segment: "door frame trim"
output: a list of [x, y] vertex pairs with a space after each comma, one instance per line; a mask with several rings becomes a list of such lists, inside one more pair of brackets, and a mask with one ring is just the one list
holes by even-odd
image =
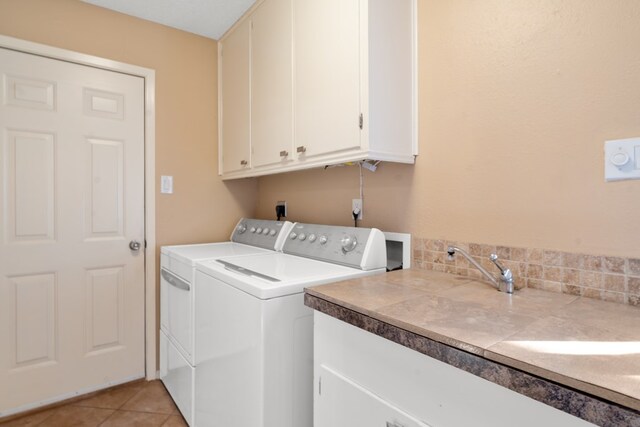
[[157, 313], [156, 298], [156, 247], [155, 224], [155, 99], [155, 70], [112, 60], [6, 36], [0, 34], [0, 47], [22, 52], [106, 70], [133, 75], [144, 79], [145, 102], [144, 133], [145, 181], [144, 185], [145, 195], [145, 237], [146, 241], [145, 260], [145, 369], [147, 380], [157, 379], [156, 351], [157, 347], [156, 340], [157, 327], [156, 318]]

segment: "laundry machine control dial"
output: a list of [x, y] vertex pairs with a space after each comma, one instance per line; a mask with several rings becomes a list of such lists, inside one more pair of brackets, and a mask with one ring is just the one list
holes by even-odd
[[247, 229], [246, 225], [242, 223], [238, 225], [237, 230], [240, 234], [244, 233]]
[[292, 232], [289, 237], [290, 237], [291, 240], [295, 240], [297, 236], [298, 235], [294, 232]]
[[341, 243], [342, 249], [345, 252], [349, 252], [355, 249], [357, 245], [358, 244], [357, 239], [354, 235], [346, 235], [341, 239]]
[[328, 239], [325, 235], [321, 235], [323, 236], [320, 236], [319, 240], [320, 244], [324, 245], [325, 244], [327, 243]]
[[314, 234], [310, 234], [308, 237], [308, 241], [311, 243], [315, 241], [316, 239], [316, 235]]

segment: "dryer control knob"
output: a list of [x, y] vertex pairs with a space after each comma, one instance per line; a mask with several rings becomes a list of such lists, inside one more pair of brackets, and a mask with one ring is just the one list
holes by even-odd
[[294, 232], [292, 232], [289, 237], [290, 237], [291, 240], [295, 240], [297, 236], [298, 235]]
[[246, 225], [242, 223], [238, 225], [237, 228], [238, 233], [240, 234], [244, 233], [247, 229]]
[[251, 233], [255, 233], [256, 232], [256, 228], [255, 227], [251, 227], [250, 231]]
[[263, 234], [266, 235], [268, 234], [270, 230], [268, 229], [270, 228], [267, 228], [263, 229]]
[[315, 241], [316, 239], [316, 235], [314, 234], [310, 234], [308, 237], [308, 241], [311, 243]]
[[325, 235], [321, 235], [323, 236], [320, 236], [319, 240], [320, 244], [324, 245], [325, 244], [327, 243], [328, 239]]
[[305, 240], [307, 236], [303, 233], [301, 233], [298, 237], [298, 238], [300, 241], [304, 241]]
[[260, 227], [258, 227], [256, 231], [258, 234], [262, 233], [262, 228]]
[[269, 233], [270, 236], [274, 236], [276, 234], [276, 230], [275, 229], [271, 229]]
[[341, 239], [341, 243], [342, 249], [345, 252], [349, 252], [355, 249], [358, 243], [356, 237], [352, 235], [347, 235]]

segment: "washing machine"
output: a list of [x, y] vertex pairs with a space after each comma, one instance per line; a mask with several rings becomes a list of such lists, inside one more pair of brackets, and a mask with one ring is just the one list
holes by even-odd
[[[253, 219], [241, 219], [232, 232], [230, 241], [206, 244], [167, 246], [161, 247], [161, 298], [160, 363], [160, 377], [185, 419], [190, 425], [194, 425], [194, 377], [196, 358], [202, 342], [196, 342], [196, 335], [198, 310], [195, 303], [198, 297], [198, 293], [194, 286], [195, 267], [197, 262], [227, 256], [244, 256], [252, 254], [268, 254], [280, 250], [293, 224], [288, 222]], [[201, 310], [209, 311], [207, 307], [200, 307]]]
[[281, 252], [221, 257], [196, 264], [195, 288], [198, 296], [196, 302], [196, 341], [202, 343], [196, 356], [195, 373], [195, 425], [199, 427], [313, 427], [313, 311], [302, 303], [304, 287], [386, 272], [387, 259], [384, 234], [376, 229], [344, 227], [296, 223], [288, 233]]

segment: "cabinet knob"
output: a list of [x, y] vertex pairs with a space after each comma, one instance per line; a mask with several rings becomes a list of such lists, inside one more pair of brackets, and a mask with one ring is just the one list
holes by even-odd
[[281, 152], [279, 153], [281, 157], [287, 157], [289, 155], [288, 151], [284, 150], [283, 151], [279, 151]]
[[305, 153], [306, 151], [306, 146], [298, 146], [296, 150], [298, 154], [299, 153]]
[[247, 160], [241, 160], [240, 162], [241, 166], [246, 166], [248, 164]]
[[386, 427], [404, 427], [404, 425], [397, 422], [391, 422], [387, 421], [386, 423]]

